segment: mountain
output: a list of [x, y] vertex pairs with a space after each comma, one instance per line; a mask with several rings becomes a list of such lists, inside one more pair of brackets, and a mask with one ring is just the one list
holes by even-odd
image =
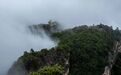
[[118, 28], [114, 30], [113, 28], [103, 24], [96, 25], [90, 26], [85, 25], [72, 28], [71, 29], [61, 30], [55, 25], [58, 25], [51, 22], [47, 23], [49, 24], [41, 24], [37, 25], [29, 26], [29, 28], [32, 33], [32, 34], [41, 35], [41, 34], [44, 29], [44, 32], [52, 38], [52, 40], [59, 42], [57, 46], [50, 49], [42, 49], [39, 51], [35, 51], [32, 49], [30, 49], [30, 52], [25, 51], [23, 55], [19, 58], [18, 59], [9, 70], [8, 73], [8, 75], [64, 75], [62, 74], [67, 75], [121, 75], [121, 67], [120, 69], [121, 64], [120, 62], [121, 56], [120, 52], [121, 44], [120, 39], [121, 41], [121, 34], [119, 29]]

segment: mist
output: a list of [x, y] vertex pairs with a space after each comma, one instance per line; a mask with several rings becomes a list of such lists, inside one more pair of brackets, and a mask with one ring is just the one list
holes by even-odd
[[30, 34], [27, 30], [27, 26], [30, 25], [42, 23], [46, 23], [49, 21], [47, 20], [52, 20], [59, 21], [63, 27], [64, 28], [68, 28], [76, 26], [85, 24], [89, 25], [103, 23], [108, 25], [112, 25], [115, 29], [115, 27], [119, 27], [120, 29], [121, 20], [120, 22], [121, 12], [121, 8], [120, 10], [121, 4], [121, 0], [100, 0], [102, 1], [96, 0], [0, 0], [0, 75], [5, 75], [5, 74], [14, 61], [16, 61], [18, 57], [19, 57], [22, 55], [24, 51], [29, 50], [32, 48], [36, 50], [39, 50], [43, 48], [50, 48], [54, 46], [55, 46], [55, 44], [47, 35], [43, 33], [44, 35], [44, 37], [34, 36]]
[[[6, 71], [18, 57], [22, 55], [24, 51], [28, 51], [32, 48], [36, 50], [40, 50], [40, 49], [48, 47], [47, 48], [53, 47], [55, 44], [46, 34], [41, 37], [37, 36], [33, 36], [32, 34], [28, 32], [26, 27], [24, 25], [23, 27], [19, 26], [15, 26], [13, 25], [15, 24], [10, 24], [10, 22], [8, 26], [8, 24], [1, 24], [3, 25], [0, 30], [1, 34], [0, 41], [1, 42], [0, 45], [0, 75], [4, 75], [2, 74], [1, 73]], [[21, 25], [19, 24], [15, 23], [17, 24], [14, 25]]]

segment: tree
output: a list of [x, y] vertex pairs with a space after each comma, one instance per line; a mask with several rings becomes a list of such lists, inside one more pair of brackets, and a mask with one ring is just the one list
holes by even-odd
[[32, 72], [28, 74], [30, 75], [63, 75], [63, 73], [64, 71], [62, 66], [55, 64], [57, 65], [51, 66], [46, 66], [36, 72]]
[[30, 51], [32, 53], [34, 53], [34, 49], [31, 48]]

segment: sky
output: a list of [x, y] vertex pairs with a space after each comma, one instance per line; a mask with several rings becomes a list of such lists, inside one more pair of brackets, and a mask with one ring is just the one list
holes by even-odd
[[8, 21], [12, 20], [17, 22], [17, 21], [21, 23], [28, 24], [32, 24], [44, 22], [45, 23], [50, 19], [59, 21], [59, 22], [68, 27], [68, 26], [73, 25], [77, 25], [88, 24], [86, 25], [95, 24], [99, 24], [100, 22], [106, 24], [112, 25], [116, 27], [120, 27], [120, 23], [121, 11], [120, 6], [121, 8], [121, 1], [119, 0], [84, 0], [0, 0], [0, 16], [4, 21], [8, 20]]
[[42, 23], [46, 23], [50, 20], [54, 20], [59, 22], [63, 27], [64, 28], [68, 28], [80, 25], [90, 25], [103, 23], [104, 24], [111, 25], [115, 28], [117, 27], [121, 28], [120, 23], [121, 25], [121, 20], [120, 22], [121, 16], [121, 0], [0, 0], [0, 75], [3, 75], [3, 71], [4, 73], [16, 59], [17, 60], [18, 57], [22, 55], [22, 54], [25, 50], [29, 50], [31, 48], [37, 49], [46, 48], [46, 47], [49, 48], [55, 45], [55, 43], [45, 34], [43, 38], [41, 37], [34, 36], [28, 33], [26, 29], [27, 26], [29, 25]]

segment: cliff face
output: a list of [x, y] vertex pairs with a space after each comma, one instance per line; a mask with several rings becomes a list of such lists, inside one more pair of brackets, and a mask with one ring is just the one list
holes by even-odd
[[[43, 68], [45, 66], [49, 66], [53, 65], [58, 64], [64, 67], [64, 74], [67, 75], [102, 75], [105, 70], [106, 65], [110, 65], [109, 59], [111, 58], [111, 59], [115, 58], [115, 56], [112, 55], [116, 52], [115, 51], [113, 48], [116, 44], [113, 42], [118, 41], [119, 41], [121, 35], [119, 30], [114, 30], [110, 27], [106, 25], [101, 24], [96, 26], [91, 26], [89, 27], [85, 25], [86, 26], [81, 26], [70, 29], [69, 29], [62, 31], [55, 27], [54, 28], [50, 26], [48, 30], [48, 25], [43, 24], [45, 25], [41, 26], [37, 25], [36, 26], [29, 27], [32, 32], [33, 32], [33, 27], [37, 34], [38, 35], [42, 34], [41, 33], [41, 28], [48, 34], [49, 32], [49, 36], [53, 39], [59, 40], [58, 44], [57, 46], [50, 49], [43, 49], [39, 51], [35, 51], [32, 49], [31, 48], [30, 52], [24, 52], [24, 55], [20, 57], [16, 63], [12, 66], [8, 73], [8, 75], [19, 75], [22, 69], [23, 70], [24, 70], [23, 74], [20, 75], [27, 75], [29, 72], [36, 71], [39, 69]], [[116, 61], [112, 66], [112, 68], [110, 68], [110, 72], [112, 75], [116, 75], [116, 73], [119, 75], [121, 74], [120, 72], [117, 73], [115, 69], [119, 68], [116, 66], [114, 66], [118, 63], [119, 66], [120, 64], [118, 60], [121, 58], [116, 56], [115, 62]], [[14, 72], [14, 69], [18, 70]], [[51, 25], [51, 23], [48, 24]], [[18, 69], [16, 68], [19, 67]]]
[[[43, 49], [40, 51], [35, 52], [29, 51], [31, 52], [25, 52], [23, 56], [19, 58], [17, 62], [14, 64], [13, 65], [11, 69], [9, 70], [8, 75], [19, 75], [19, 72], [21, 75], [22, 75], [24, 74], [21, 74], [21, 72], [24, 73], [26, 73], [24, 75], [25, 75], [29, 73], [31, 71], [36, 71], [41, 68], [45, 66], [50, 66], [56, 64], [60, 64], [64, 66], [65, 66], [65, 61], [66, 57], [65, 59], [66, 56], [61, 52], [59, 51], [61, 50], [54, 48], [49, 49], [51, 50]], [[21, 71], [26, 71], [24, 72]]]

